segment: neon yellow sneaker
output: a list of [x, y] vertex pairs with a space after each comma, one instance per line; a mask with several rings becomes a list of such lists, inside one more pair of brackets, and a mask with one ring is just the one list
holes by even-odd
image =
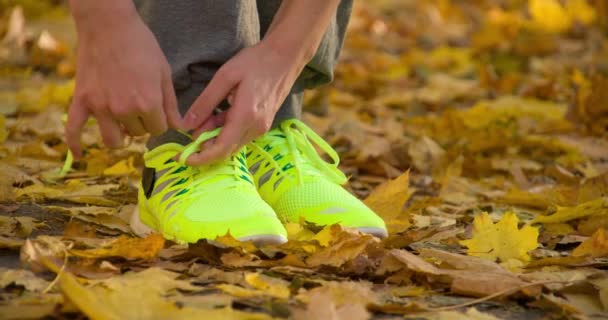
[[[338, 169], [339, 157], [330, 145], [299, 120], [292, 119], [282, 122], [279, 126], [248, 145], [247, 161], [260, 195], [275, 211], [281, 220], [288, 222], [299, 222], [301, 218], [309, 222], [319, 225], [340, 224], [346, 227], [356, 228], [363, 232], [382, 238], [387, 237], [387, 230], [384, 221], [358, 199], [341, 187], [347, 180], [343, 173]], [[312, 142], [331, 157], [334, 163], [327, 163], [318, 155]]]
[[[229, 232], [233, 237], [242, 241], [253, 241], [256, 245], [273, 244], [280, 244], [287, 241], [287, 234], [272, 208], [260, 198], [252, 181], [252, 177], [246, 167], [245, 148], [228, 159], [213, 164], [196, 167], [191, 167], [183, 164], [190, 154], [197, 152], [202, 143], [218, 135], [219, 129], [203, 134], [194, 142], [186, 146], [173, 143], [164, 144], [144, 154], [145, 166], [155, 169], [154, 187], [148, 195], [140, 187], [138, 208], [139, 214], [134, 216], [139, 218], [132, 222], [132, 227], [137, 234], [145, 234], [148, 230], [136, 221], [141, 220], [144, 225], [163, 234], [165, 238], [181, 242], [193, 243], [203, 239], [212, 240]], [[179, 161], [172, 160], [181, 153]]]

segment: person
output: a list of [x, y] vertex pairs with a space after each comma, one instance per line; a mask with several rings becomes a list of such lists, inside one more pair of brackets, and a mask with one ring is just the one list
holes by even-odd
[[[140, 233], [153, 230], [172, 240], [191, 243], [202, 239], [211, 240], [228, 233], [242, 241], [252, 241], [258, 245], [283, 243], [288, 240], [282, 222], [306, 222], [322, 225], [338, 223], [380, 237], [387, 237], [386, 225], [378, 216], [341, 186], [347, 179], [338, 168], [338, 156], [331, 146], [300, 121], [303, 90], [331, 81], [352, 6], [352, 1], [326, 0], [232, 0], [228, 1], [198, 0], [169, 1], [69, 0], [78, 36], [76, 86], [66, 125], [66, 141], [76, 160], [82, 155], [80, 143], [81, 130], [89, 117], [96, 117], [104, 143], [111, 148], [120, 148], [124, 135], [151, 135], [144, 158], [145, 166], [139, 193], [137, 218], [147, 229], [138, 228]], [[333, 162], [326, 162], [317, 153], [315, 146], [328, 154]]]

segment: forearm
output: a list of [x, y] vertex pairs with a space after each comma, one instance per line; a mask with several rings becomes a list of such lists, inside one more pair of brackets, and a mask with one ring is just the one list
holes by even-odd
[[87, 33], [88, 35], [95, 34], [100, 31], [117, 28], [121, 28], [135, 19], [139, 19], [132, 1], [118, 0], [105, 0], [101, 1], [95, 0], [69, 0], [69, 4], [70, 10], [75, 22], [77, 32], [80, 34]]
[[321, 41], [323, 36], [335, 14], [340, 0], [284, 0], [274, 18], [262, 42], [282, 54], [294, 57], [303, 67], [314, 55]]

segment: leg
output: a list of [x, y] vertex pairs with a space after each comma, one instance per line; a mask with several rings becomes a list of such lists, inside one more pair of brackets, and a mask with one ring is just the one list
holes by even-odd
[[[142, 18], [155, 35], [170, 64], [180, 112], [184, 114], [222, 64], [243, 48], [259, 42], [259, 20], [254, 0], [229, 0], [217, 1], [211, 0], [175, 1], [134, 0]], [[170, 131], [160, 136], [151, 138], [148, 144], [149, 149], [168, 142], [189, 143], [186, 137], [174, 131]]]
[[[154, 34], [172, 69], [172, 78], [180, 111], [183, 115], [199, 95], [221, 65], [243, 48], [259, 42], [259, 21], [255, 2], [251, 0], [230, 0], [216, 1], [212, 0], [172, 1], [134, 0], [139, 14]], [[174, 130], [170, 130], [160, 136], [152, 137], [148, 142], [148, 148], [152, 149], [159, 145], [171, 142], [186, 144], [190, 142], [188, 138]], [[145, 168], [141, 178], [146, 195], [151, 195], [156, 178], [154, 169]]]

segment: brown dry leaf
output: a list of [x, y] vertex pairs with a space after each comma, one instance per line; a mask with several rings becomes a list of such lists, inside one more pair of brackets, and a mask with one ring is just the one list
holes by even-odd
[[21, 248], [24, 243], [24, 240], [20, 239], [16, 239], [2, 236], [0, 236], [0, 249], [17, 249]]
[[41, 319], [51, 317], [55, 314], [57, 309], [64, 305], [66, 301], [61, 294], [53, 293], [49, 293], [45, 294], [28, 294], [10, 300], [0, 305], [0, 319], [8, 320]]
[[84, 207], [78, 206], [71, 207], [53, 206], [46, 206], [45, 208], [53, 212], [58, 212], [69, 215], [80, 220], [104, 226], [111, 229], [119, 230], [125, 233], [129, 233], [132, 231], [129, 222], [130, 213], [134, 211], [134, 205], [128, 205], [118, 208], [114, 207], [97, 206], [93, 205]]
[[309, 303], [305, 310], [297, 309], [292, 309], [293, 319], [300, 320], [316, 319], [339, 320], [365, 320], [370, 319], [371, 316], [364, 305], [356, 304], [346, 304], [339, 306], [333, 301], [330, 293], [316, 290], [313, 290], [313, 292], [309, 294]]
[[409, 145], [408, 153], [411, 158], [414, 165], [417, 169], [424, 173], [431, 173], [432, 169], [438, 166], [442, 162], [446, 152], [439, 144], [429, 137], [425, 136]]
[[29, 236], [32, 232], [32, 231], [46, 225], [42, 222], [37, 222], [37, 220], [31, 217], [23, 216], [16, 217], [0, 216], [0, 236], [13, 237], [25, 238]]
[[330, 228], [332, 235], [332, 239], [328, 246], [313, 254], [306, 260], [306, 264], [311, 267], [316, 267], [324, 265], [336, 267], [339, 267], [343, 265], [347, 262], [363, 255], [368, 248], [379, 243], [378, 239], [370, 235], [353, 230], [344, 229], [338, 225], [335, 225]]
[[579, 256], [589, 256], [595, 258], [608, 256], [608, 240], [606, 237], [606, 231], [602, 228], [600, 228], [588, 239], [584, 241], [576, 248], [572, 252], [572, 256], [576, 257]]
[[608, 215], [595, 215], [597, 216], [592, 216], [578, 223], [577, 229], [578, 233], [585, 236], [590, 236], [594, 233], [599, 229], [608, 229]]
[[[487, 296], [499, 292], [506, 292], [505, 295], [516, 293], [518, 289], [529, 283], [522, 280], [513, 274], [485, 272], [472, 272], [459, 270], [457, 271], [445, 271], [452, 279], [450, 288], [452, 293], [466, 296], [481, 297]], [[535, 296], [541, 293], [541, 287], [537, 286], [523, 289], [521, 291], [530, 296]]]
[[310, 303], [313, 296], [320, 294], [327, 295], [330, 301], [338, 307], [350, 304], [366, 306], [372, 304], [378, 303], [379, 299], [378, 294], [372, 290], [372, 283], [364, 281], [354, 282], [356, 281], [344, 281], [340, 282], [336, 281], [320, 281], [321, 286], [315, 288], [298, 295], [297, 299], [305, 303]]
[[575, 267], [583, 264], [589, 261], [589, 257], [580, 256], [576, 257], [572, 256], [566, 256], [562, 257], [548, 257], [539, 259], [532, 261], [525, 266], [528, 268], [536, 268], [548, 266], [573, 266]]
[[116, 206], [121, 205], [115, 201], [108, 199], [104, 196], [105, 193], [113, 189], [118, 188], [118, 185], [112, 184], [105, 184], [87, 185], [79, 180], [69, 180], [64, 187], [53, 188], [40, 184], [34, 184], [21, 189], [16, 189], [16, 194], [18, 198], [27, 199], [37, 199], [39, 198], [51, 200], [64, 200], [77, 203], [104, 206]]
[[377, 272], [381, 274], [388, 272], [392, 272], [403, 269], [404, 267], [412, 271], [424, 274], [435, 275], [440, 275], [441, 271], [437, 267], [421, 258], [405, 250], [394, 249], [387, 252]]
[[251, 241], [245, 242], [240, 241], [236, 239], [230, 234], [226, 234], [226, 235], [218, 237], [214, 240], [213, 239], [213, 244], [221, 247], [236, 248], [240, 249], [244, 252], [253, 252], [257, 251], [257, 247]]
[[28, 267], [34, 271], [49, 270], [58, 273], [65, 257], [68, 253], [68, 246], [58, 237], [45, 236], [43, 235], [33, 239], [27, 239], [21, 248], [20, 255], [21, 264]]
[[497, 263], [479, 257], [462, 255], [440, 250], [428, 248], [423, 248], [419, 250], [421, 258], [432, 258], [440, 261], [444, 264], [447, 264], [451, 269], [464, 270], [471, 272], [477, 272], [506, 273], [510, 273]]
[[34, 273], [29, 270], [19, 269], [12, 269], [0, 268], [0, 288], [4, 288], [11, 284], [24, 287], [26, 290], [34, 292], [40, 292], [45, 289], [49, 286], [49, 282], [41, 278], [37, 277]]
[[410, 225], [407, 217], [403, 215], [404, 205], [413, 193], [409, 188], [409, 170], [400, 176], [390, 181], [385, 182], [376, 188], [363, 202], [386, 221], [390, 234], [397, 231], [405, 230]]
[[[500, 319], [490, 314], [481, 312], [474, 308], [469, 308], [466, 312], [450, 311], [442, 311], [434, 313], [421, 313], [415, 317], [422, 317], [428, 320], [500, 320]], [[411, 319], [413, 318], [407, 317], [405, 319]]]
[[161, 249], [163, 248], [165, 241], [162, 235], [155, 233], [143, 238], [134, 238], [123, 235], [100, 248], [79, 250], [81, 249], [71, 249], [70, 253], [76, 256], [95, 259], [113, 257], [120, 257], [131, 260], [136, 259], [143, 259], [148, 260], [157, 257]]

